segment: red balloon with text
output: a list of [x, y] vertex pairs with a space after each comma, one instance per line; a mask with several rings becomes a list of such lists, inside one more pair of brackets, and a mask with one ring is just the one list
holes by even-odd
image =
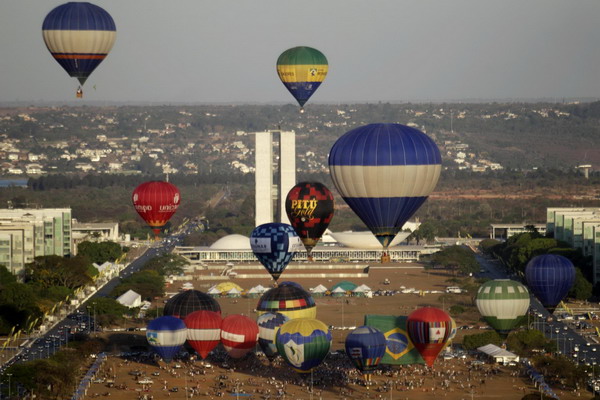
[[151, 228], [157, 237], [162, 229], [177, 210], [180, 203], [180, 193], [177, 187], [169, 182], [161, 181], [150, 181], [140, 184], [133, 192], [132, 199], [135, 209]]
[[423, 307], [414, 311], [408, 316], [406, 324], [407, 332], [410, 339], [428, 366], [432, 367], [438, 355], [445, 346], [452, 331], [452, 326], [451, 317], [444, 311], [438, 308], [430, 307]]

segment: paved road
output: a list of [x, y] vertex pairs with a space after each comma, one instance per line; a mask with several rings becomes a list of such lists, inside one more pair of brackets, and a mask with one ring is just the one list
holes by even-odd
[[182, 242], [183, 238], [195, 229], [195, 224], [189, 224], [180, 232], [164, 238], [160, 241], [156, 242], [139, 257], [126, 266], [119, 274], [104, 285], [82, 305], [77, 308], [65, 318], [57, 323], [48, 331], [25, 347], [14, 357], [0, 368], [0, 374], [10, 365], [42, 358], [46, 358], [58, 351], [62, 345], [66, 344], [72, 336], [71, 332], [73, 328], [89, 332], [94, 330], [94, 314], [93, 307], [95, 298], [107, 296], [120, 282], [120, 278], [124, 278], [139, 270], [151, 259], [157, 256], [171, 252], [174, 247]]

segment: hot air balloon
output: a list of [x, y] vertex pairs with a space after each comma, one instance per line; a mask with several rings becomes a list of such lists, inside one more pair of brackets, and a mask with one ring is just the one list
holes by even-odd
[[289, 225], [281, 223], [268, 223], [257, 226], [252, 232], [250, 238], [251, 247], [255, 255], [271, 275], [276, 282], [282, 273], [294, 256], [296, 252], [302, 250], [302, 243], [292, 227]]
[[213, 311], [221, 315], [221, 309], [219, 303], [212, 297], [198, 290], [186, 290], [170, 298], [165, 305], [164, 310], [164, 315], [171, 315], [179, 318], [184, 319], [194, 311], [203, 310]]
[[[106, 58], [116, 39], [116, 28], [113, 19], [103, 8], [87, 2], [70, 2], [59, 6], [50, 11], [44, 20], [42, 28], [43, 39], [49, 51], [55, 59], [71, 77], [77, 78], [82, 85], [101, 62]], [[82, 97], [81, 85], [77, 92], [77, 97]]]
[[259, 315], [268, 312], [277, 312], [285, 315], [291, 319], [302, 318], [315, 318], [317, 310], [315, 301], [310, 293], [299, 287], [292, 285], [281, 285], [267, 291], [260, 297], [256, 308]]
[[347, 354], [351, 361], [360, 372], [366, 375], [366, 380], [370, 382], [370, 372], [375, 369], [385, 354], [387, 342], [385, 336], [382, 332], [375, 328], [367, 326], [360, 326], [352, 331], [346, 338], [345, 343], [345, 349]]
[[187, 334], [187, 329], [184, 321], [178, 318], [170, 316], [163, 316], [153, 320], [147, 325], [146, 336], [148, 342], [155, 351], [162, 357], [165, 362], [170, 362], [180, 349], [186, 340]]
[[530, 302], [530, 297], [529, 292], [525, 286], [518, 282], [506, 279], [495, 279], [487, 282], [480, 286], [476, 298], [476, 304], [480, 313], [492, 328], [502, 335], [507, 335], [511, 330], [515, 328], [526, 314], [529, 308]]
[[319, 50], [309, 47], [301, 46], [288, 49], [281, 54], [277, 61], [277, 72], [283, 84], [297, 101], [301, 107], [301, 112], [303, 112], [303, 107], [306, 102], [317, 89], [326, 77], [328, 70], [328, 63], [326, 57]]
[[450, 317], [451, 321], [451, 331], [447, 341], [444, 347], [445, 348], [449, 346], [452, 342], [457, 333], [457, 325], [455, 320], [453, 319], [455, 318]]
[[297, 184], [288, 192], [285, 203], [286, 212], [292, 226], [300, 238], [307, 251], [309, 259], [311, 259], [311, 251], [315, 247], [331, 221], [334, 213], [334, 199], [332, 194], [326, 186], [318, 182], [301, 182]]
[[184, 322], [187, 328], [187, 341], [202, 358], [206, 359], [209, 353], [220, 343], [221, 333], [221, 327], [222, 319], [220, 314], [213, 311], [203, 310], [191, 312], [185, 317]]
[[347, 132], [336, 141], [330, 150], [329, 159], [330, 173], [335, 186], [343, 198], [377, 238], [385, 249], [410, 217], [414, 214], [425, 201], [437, 183], [441, 169], [441, 157], [438, 147], [428, 136], [416, 129], [398, 124], [370, 124]]
[[552, 314], [555, 308], [566, 295], [573, 285], [575, 280], [575, 269], [573, 263], [565, 257], [560, 255], [544, 254], [532, 258], [528, 263], [525, 269], [525, 277], [529, 288], [547, 310]]
[[322, 362], [329, 352], [331, 346], [332, 338], [331, 332], [325, 324], [317, 319], [309, 318], [300, 318], [291, 320], [282, 325], [276, 334], [276, 345], [278, 352], [290, 366], [300, 374], [305, 374], [309, 373]]
[[234, 314], [224, 318], [221, 325], [221, 341], [229, 356], [236, 359], [242, 358], [255, 347], [258, 339], [259, 330], [256, 322], [246, 316], [238, 314]]
[[261, 315], [257, 318], [257, 323], [259, 330], [259, 335], [258, 342], [262, 350], [269, 360], [271, 360], [276, 357], [278, 353], [275, 342], [276, 333], [283, 324], [290, 320], [290, 318], [283, 314], [275, 312], [276, 313], [268, 312]]
[[410, 339], [428, 366], [433, 367], [436, 357], [444, 347], [451, 333], [451, 318], [446, 312], [440, 309], [432, 307], [424, 307], [413, 311], [408, 317], [406, 325], [408, 334]]
[[132, 199], [135, 209], [138, 213], [147, 223], [152, 229], [157, 238], [161, 230], [177, 210], [180, 202], [180, 193], [177, 187], [169, 182], [159, 181], [151, 181], [140, 184], [133, 192]]

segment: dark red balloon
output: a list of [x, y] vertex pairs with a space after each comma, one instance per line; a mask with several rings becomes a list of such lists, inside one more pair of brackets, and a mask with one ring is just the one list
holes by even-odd
[[333, 217], [334, 213], [334, 199], [332, 194], [326, 186], [318, 182], [300, 182], [291, 189], [287, 195], [285, 204], [286, 212], [292, 226], [302, 241], [308, 253], [309, 257], [313, 247], [316, 245], [327, 228]]
[[450, 316], [444, 311], [438, 308], [430, 307], [424, 307], [416, 310], [408, 316], [406, 326], [409, 337], [413, 344], [427, 364], [432, 367], [437, 356], [445, 346], [452, 331], [452, 324]]
[[214, 311], [200, 310], [187, 315], [183, 321], [188, 329], [187, 334], [187, 341], [202, 358], [206, 359], [209, 353], [220, 343], [222, 318], [220, 314]]
[[133, 192], [132, 199], [134, 207], [138, 213], [147, 223], [152, 229], [156, 236], [158, 236], [162, 227], [166, 224], [176, 211], [180, 203], [180, 193], [177, 187], [168, 182], [160, 181], [150, 181], [140, 184]]

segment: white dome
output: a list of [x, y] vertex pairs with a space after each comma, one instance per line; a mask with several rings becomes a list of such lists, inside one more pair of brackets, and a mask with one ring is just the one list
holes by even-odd
[[[345, 232], [331, 232], [330, 235], [339, 243], [347, 247], [362, 249], [383, 249], [381, 244], [370, 231], [365, 231], [357, 232], [347, 231]], [[397, 234], [388, 247], [390, 248], [396, 246], [405, 240], [412, 232], [402, 232], [402, 231]]]
[[243, 235], [237, 234], [232, 234], [223, 237], [219, 239], [210, 246], [210, 249], [221, 250], [249, 250], [251, 249], [249, 237]]

